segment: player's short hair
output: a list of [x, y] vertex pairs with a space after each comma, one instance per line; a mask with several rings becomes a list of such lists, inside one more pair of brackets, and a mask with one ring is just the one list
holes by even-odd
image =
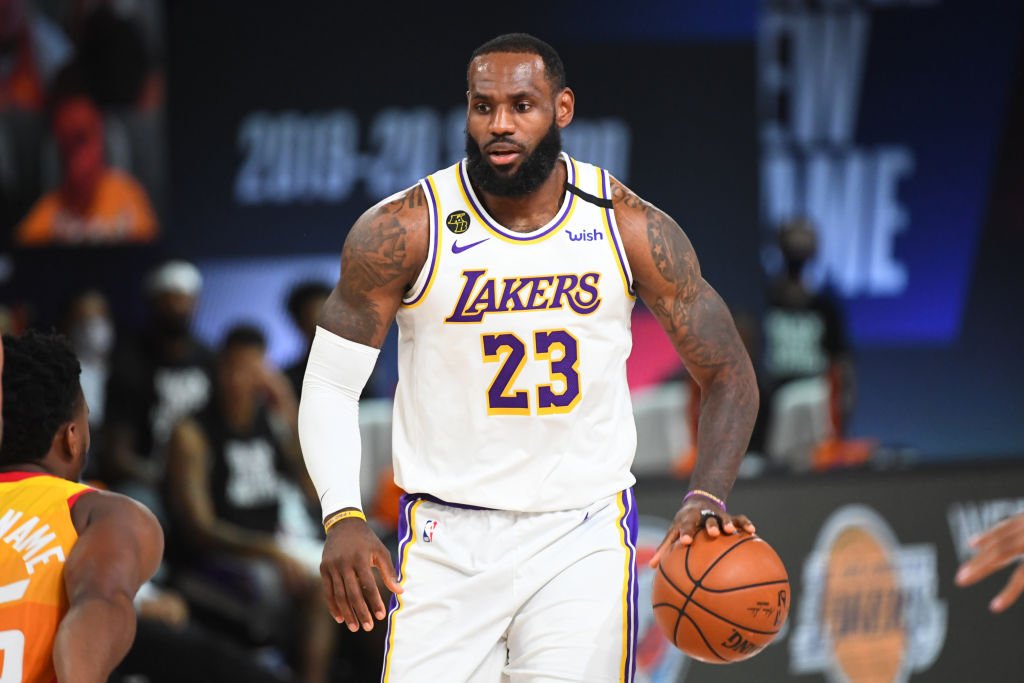
[[267, 340], [265, 335], [260, 328], [252, 324], [246, 323], [237, 324], [230, 328], [225, 336], [221, 346], [221, 352], [225, 353], [233, 349], [240, 348], [258, 348], [265, 351], [267, 347]]
[[293, 287], [290, 291], [287, 300], [286, 307], [291, 318], [297, 325], [303, 308], [309, 301], [328, 297], [332, 291], [330, 287], [322, 282], [310, 280], [301, 282]]
[[3, 335], [5, 359], [2, 375], [4, 396], [3, 409], [4, 432], [0, 452], [0, 464], [5, 465], [43, 460], [49, 451], [55, 434], [62, 425], [72, 420], [78, 402], [83, 400], [79, 380], [81, 370], [79, 362], [65, 336], [28, 330], [19, 336]]
[[499, 36], [488, 41], [477, 48], [472, 54], [467, 69], [467, 79], [473, 60], [482, 55], [496, 53], [533, 54], [541, 57], [545, 67], [546, 76], [556, 92], [566, 87], [566, 76], [564, 64], [558, 53], [551, 45], [529, 34], [523, 33], [507, 33]]

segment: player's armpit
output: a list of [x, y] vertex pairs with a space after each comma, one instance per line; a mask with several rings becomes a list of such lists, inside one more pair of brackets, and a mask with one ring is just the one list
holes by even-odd
[[134, 594], [156, 571], [163, 553], [163, 536], [159, 523], [146, 508], [126, 497], [106, 492], [94, 492], [81, 497], [71, 512], [79, 536], [66, 562], [64, 573], [69, 609], [58, 630], [54, 650], [54, 661], [58, 680], [72, 680], [87, 683], [104, 681], [130, 648], [135, 632]]
[[380, 348], [405, 294], [417, 277], [426, 260], [429, 243], [429, 216], [424, 193], [420, 184], [385, 200], [367, 211], [354, 224], [346, 239], [341, 256], [341, 272], [338, 284], [327, 300], [321, 313], [319, 325], [339, 336], [364, 345]]

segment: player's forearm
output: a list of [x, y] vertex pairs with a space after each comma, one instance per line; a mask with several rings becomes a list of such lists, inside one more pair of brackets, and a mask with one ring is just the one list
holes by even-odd
[[743, 457], [748, 447], [759, 404], [759, 394], [754, 374], [748, 362], [744, 360], [728, 365], [718, 372], [715, 378], [702, 387], [702, 399], [697, 438], [698, 460], [690, 482], [692, 489], [706, 490], [723, 499], [727, 497], [733, 486]]
[[378, 350], [341, 337], [322, 328], [318, 328], [310, 354], [304, 381], [299, 414], [299, 428], [303, 458], [310, 478], [316, 489], [324, 516], [348, 507], [362, 508], [359, 481], [361, 447], [358, 410], [359, 396], [371, 373], [378, 354]]
[[58, 628], [54, 649], [54, 661], [57, 678], [61, 682], [90, 683], [105, 683], [114, 669], [126, 655], [134, 639], [136, 630], [136, 615], [131, 596], [121, 593], [110, 597], [92, 596], [78, 599], [71, 606]]

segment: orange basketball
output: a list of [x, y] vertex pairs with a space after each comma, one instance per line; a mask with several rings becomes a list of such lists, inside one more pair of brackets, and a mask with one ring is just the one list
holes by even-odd
[[752, 657], [772, 641], [781, 629], [788, 615], [790, 590], [786, 569], [774, 549], [760, 537], [744, 532], [712, 538], [701, 530], [690, 546], [675, 546], [662, 557], [653, 582], [652, 602], [657, 622], [670, 641], [692, 658], [709, 663], [731, 663]]

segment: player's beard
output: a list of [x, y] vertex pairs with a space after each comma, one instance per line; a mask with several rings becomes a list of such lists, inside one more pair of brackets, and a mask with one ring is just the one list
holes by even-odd
[[560, 128], [553, 122], [550, 128], [532, 153], [523, 160], [518, 170], [512, 173], [505, 173], [498, 170], [487, 161], [479, 145], [467, 132], [465, 149], [468, 175], [476, 188], [490, 194], [503, 197], [522, 197], [535, 191], [550, 175], [561, 151]]

